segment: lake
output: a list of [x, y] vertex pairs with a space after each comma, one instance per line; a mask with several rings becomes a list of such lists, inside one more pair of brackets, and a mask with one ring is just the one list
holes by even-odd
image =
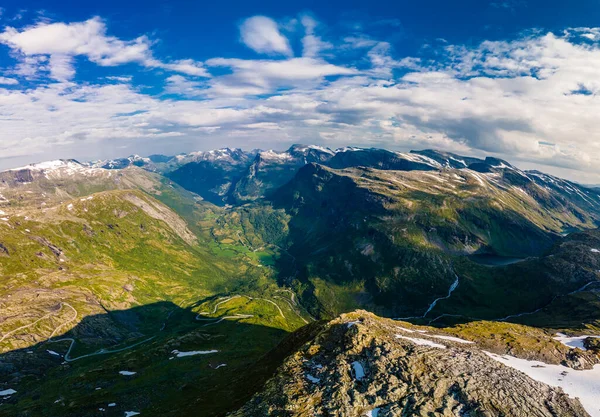
[[519, 258], [502, 256], [490, 254], [476, 254], [468, 256], [469, 259], [476, 263], [487, 266], [504, 266], [517, 263], [525, 260], [525, 258]]

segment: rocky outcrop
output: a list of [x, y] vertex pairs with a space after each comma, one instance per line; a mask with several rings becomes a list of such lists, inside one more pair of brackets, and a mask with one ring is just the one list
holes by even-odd
[[147, 199], [136, 193], [131, 192], [123, 195], [124, 199], [143, 210], [146, 214], [155, 219], [163, 221], [180, 237], [188, 244], [193, 245], [197, 242], [195, 235], [189, 230], [184, 220], [168, 207], [154, 200]]
[[440, 338], [414, 330], [399, 327], [398, 322], [378, 318], [372, 314], [360, 311], [342, 316], [326, 325], [316, 337], [287, 359], [263, 390], [238, 411], [231, 413], [228, 417], [257, 416], [379, 416], [490, 416], [589, 416], [578, 401], [571, 399], [560, 390], [533, 380], [524, 374], [498, 362], [472, 344], [456, 339]]

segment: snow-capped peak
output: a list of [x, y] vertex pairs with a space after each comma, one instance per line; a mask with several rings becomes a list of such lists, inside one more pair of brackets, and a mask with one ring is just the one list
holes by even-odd
[[293, 156], [288, 152], [279, 152], [272, 150], [266, 150], [268, 151], [263, 151], [259, 152], [260, 157], [262, 160], [277, 161], [285, 161], [293, 159]]
[[67, 176], [72, 176], [76, 174], [88, 175], [92, 175], [102, 171], [101, 169], [84, 165], [73, 159], [68, 159], [66, 160], [60, 159], [58, 160], [52, 160], [28, 165], [7, 170], [6, 172], [29, 171], [44, 175], [48, 179]]
[[349, 146], [345, 147], [335, 149], [335, 153], [347, 152], [358, 151], [364, 150], [364, 148]]
[[20, 171], [24, 170], [39, 171], [43, 171], [57, 169], [67, 167], [72, 167], [83, 166], [74, 160], [65, 160], [60, 159], [47, 161], [31, 164], [21, 167], [13, 168], [6, 171]]
[[302, 145], [296, 144], [291, 146], [288, 150], [289, 153], [301, 153], [305, 154], [312, 150], [324, 153], [333, 156], [337, 153], [333, 151], [329, 148], [321, 146], [315, 145]]

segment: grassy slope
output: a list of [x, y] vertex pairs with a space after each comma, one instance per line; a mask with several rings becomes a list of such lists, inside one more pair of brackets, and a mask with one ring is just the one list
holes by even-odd
[[[248, 385], [237, 388], [228, 387], [228, 380], [256, 361], [290, 332], [305, 324], [306, 319], [287, 293], [278, 288], [268, 267], [274, 253], [267, 247], [257, 251], [250, 249], [247, 242], [219, 239], [217, 220], [227, 213], [212, 205], [195, 202], [192, 195], [155, 176], [136, 172], [142, 179], [143, 189], [176, 210], [197, 236], [197, 243], [186, 242], [172, 222], [155, 219], [129, 200], [133, 197], [154, 206], [161, 205], [142, 191], [118, 190], [95, 193], [92, 199], [82, 198], [91, 189], [72, 191], [68, 196], [77, 198], [53, 207], [48, 203], [38, 210], [40, 200], [12, 204], [10, 220], [2, 224], [2, 243], [9, 253], [0, 259], [4, 319], [1, 329], [3, 335], [46, 316], [36, 324], [10, 335], [0, 345], [4, 352], [20, 349], [3, 355], [0, 361], [33, 372], [16, 377], [8, 371], [7, 380], [19, 393], [1, 407], [11, 415], [81, 415], [106, 406], [106, 401], [130, 404], [134, 409], [160, 410], [165, 415], [183, 408], [168, 401], [179, 394], [182, 386], [190, 385], [189, 393], [211, 415], [231, 405], [223, 396], [221, 401], [203, 395], [210, 387], [235, 393], [247, 391]], [[60, 360], [47, 353], [47, 348], [65, 354], [70, 343], [42, 344], [58, 326], [55, 338], [64, 334], [77, 340], [70, 357], [96, 352], [100, 348], [121, 348], [154, 336], [152, 340], [129, 351], [93, 357], [59, 367]], [[263, 300], [235, 299], [218, 309], [213, 317], [239, 314], [254, 315], [250, 318], [227, 320], [214, 326], [202, 327], [205, 323], [194, 319], [198, 311], [210, 311], [217, 299], [232, 293], [259, 297]], [[172, 346], [184, 350], [219, 349], [218, 360], [229, 364], [220, 370], [206, 369], [212, 358], [199, 356], [169, 360]], [[125, 364], [139, 370], [140, 377], [130, 384], [119, 380], [117, 369]], [[35, 373], [35, 363], [49, 374], [43, 381], [27, 376]], [[169, 313], [173, 314], [163, 332], [159, 331]], [[198, 371], [189, 372], [190, 363], [197, 365]], [[105, 390], [95, 391], [104, 383], [108, 384]], [[109, 181], [103, 188], [116, 188]], [[78, 312], [75, 320], [71, 306]]]

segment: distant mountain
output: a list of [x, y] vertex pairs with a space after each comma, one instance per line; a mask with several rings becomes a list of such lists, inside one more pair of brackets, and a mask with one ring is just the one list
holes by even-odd
[[197, 193], [205, 199], [215, 204], [221, 205], [230, 201], [230, 196], [235, 186], [252, 161], [253, 153], [245, 152], [240, 149], [223, 148], [218, 150], [180, 155], [176, 156], [170, 165], [175, 169], [165, 175], [188, 190]]
[[309, 163], [315, 163], [326, 164], [334, 157], [335, 153], [329, 149], [315, 146], [294, 145], [284, 152], [268, 151], [260, 151], [246, 170], [242, 173], [231, 193], [231, 201], [241, 203], [254, 200], [263, 197], [293, 178], [299, 168]]
[[38, 163], [12, 169], [0, 172], [0, 189], [12, 189], [20, 185], [26, 185], [32, 183], [43, 186], [58, 183], [69, 186], [71, 182], [77, 182], [85, 178], [91, 182], [104, 178], [110, 177], [111, 174], [105, 169], [95, 168], [82, 164], [77, 161], [72, 159], [66, 160], [55, 160]]
[[581, 184], [583, 187], [590, 188], [598, 190], [600, 190], [600, 184]]
[[161, 172], [168, 169], [168, 163], [174, 159], [173, 157], [162, 155], [152, 155], [148, 157], [142, 157], [138, 155], [132, 155], [126, 158], [120, 158], [114, 159], [93, 161], [85, 164], [90, 167], [96, 168], [113, 169], [123, 169], [132, 166], [140, 167], [153, 172]]
[[435, 170], [441, 168], [441, 165], [429, 158], [418, 154], [406, 154], [379, 149], [354, 149], [350, 150], [345, 150], [337, 152], [327, 165], [333, 168], [340, 169], [359, 166], [386, 170], [400, 170], [404, 171], [417, 170]]
[[393, 171], [359, 167], [337, 170], [314, 164], [304, 166], [290, 182], [276, 191], [270, 199], [275, 207], [283, 209], [290, 217], [287, 250], [293, 260], [282, 274], [288, 286], [296, 282], [312, 305], [335, 314], [355, 308], [366, 308], [389, 316], [409, 315], [421, 306], [425, 306], [433, 293], [443, 296], [456, 278], [453, 257], [481, 253], [522, 258], [542, 255], [556, 244], [561, 234], [569, 231], [595, 228], [600, 222], [600, 194], [577, 187], [571, 183], [522, 171], [494, 162], [488, 164], [489, 172], [483, 173], [469, 169], [446, 168], [436, 171]]

